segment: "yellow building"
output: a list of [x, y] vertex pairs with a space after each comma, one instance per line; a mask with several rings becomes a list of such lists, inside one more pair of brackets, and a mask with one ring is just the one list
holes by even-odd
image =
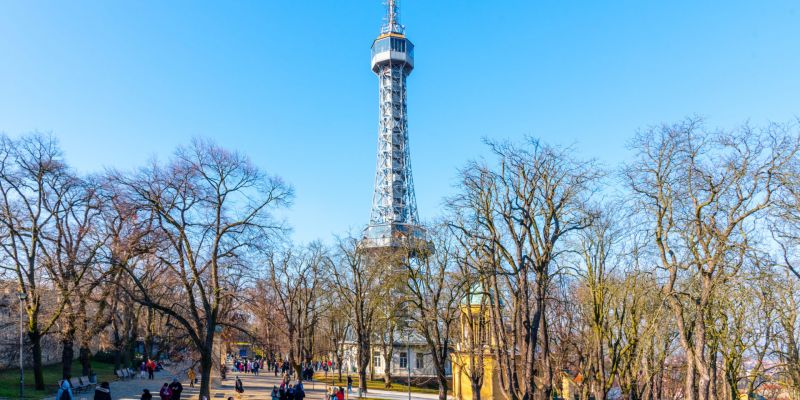
[[461, 312], [460, 324], [461, 330], [460, 341], [451, 355], [454, 397], [461, 400], [473, 399], [473, 377], [480, 388], [480, 399], [504, 399], [501, 388], [499, 370], [491, 347], [494, 343], [488, 324], [489, 302], [490, 297], [479, 285], [475, 285], [460, 304]]

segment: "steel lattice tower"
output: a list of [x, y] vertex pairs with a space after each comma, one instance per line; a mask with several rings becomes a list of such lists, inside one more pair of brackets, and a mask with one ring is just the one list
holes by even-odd
[[368, 249], [394, 248], [408, 245], [410, 240], [417, 244], [427, 243], [425, 230], [419, 225], [409, 152], [406, 94], [406, 80], [413, 68], [414, 58], [412, 42], [404, 36], [404, 27], [399, 23], [398, 0], [387, 0], [387, 16], [380, 35], [373, 41], [371, 63], [372, 71], [377, 75], [379, 83], [379, 121], [376, 175], [370, 222], [364, 233], [362, 248]]

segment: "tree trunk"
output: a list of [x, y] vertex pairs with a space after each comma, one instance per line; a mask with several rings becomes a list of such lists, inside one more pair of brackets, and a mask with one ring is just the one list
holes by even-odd
[[714, 400], [718, 400], [717, 374], [717, 364], [716, 366], [717, 358], [717, 352], [715, 348], [710, 355], [710, 361], [709, 365], [710, 375], [710, 381], [709, 394], [710, 398]]
[[79, 357], [82, 368], [81, 376], [89, 376], [91, 369], [91, 352], [87, 345], [85, 344], [80, 346], [79, 351]]
[[367, 375], [366, 366], [363, 367], [359, 366], [359, 389], [363, 395], [364, 394], [367, 393]]
[[[447, 395], [448, 385], [446, 376], [443, 374], [437, 374], [437, 376], [439, 387], [438, 399], [441, 400], [447, 400]], [[473, 397], [474, 399], [474, 395], [473, 393]]]
[[118, 345], [114, 350], [114, 370], [116, 370], [120, 369], [121, 365], [121, 353], [122, 353]]
[[41, 391], [45, 389], [43, 374], [42, 355], [41, 336], [36, 328], [28, 331], [28, 336], [32, 345], [32, 352], [35, 387], [36, 390]]
[[[391, 348], [387, 349], [387, 346], [384, 346], [384, 372], [383, 376], [384, 380], [384, 387], [388, 389], [392, 387], [392, 382], [391, 365], [392, 353], [393, 353]], [[407, 355], [407, 362], [410, 362], [410, 355]]]
[[694, 362], [690, 359], [687, 358], [686, 373], [684, 388], [684, 400], [696, 400], [695, 371], [694, 366]]
[[211, 374], [213, 366], [212, 352], [212, 348], [201, 349], [200, 366], [200, 389], [198, 397], [201, 400], [204, 398], [210, 399], [210, 392]]
[[[122, 346], [120, 350], [121, 354], [121, 362], [123, 367], [131, 367], [133, 363], [133, 354], [134, 350], [130, 338], [125, 338]], [[139, 367], [138, 366], [133, 367]]]
[[473, 400], [480, 400], [481, 398], [480, 391], [482, 386], [480, 382], [476, 379], [471, 379], [472, 399]]
[[64, 338], [62, 341], [62, 379], [66, 379], [72, 376], [72, 363], [74, 356], [73, 342], [71, 338]]

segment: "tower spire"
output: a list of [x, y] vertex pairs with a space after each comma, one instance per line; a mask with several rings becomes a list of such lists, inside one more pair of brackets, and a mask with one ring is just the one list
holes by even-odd
[[385, 3], [387, 7], [387, 12], [386, 21], [381, 31], [382, 34], [387, 34], [391, 33], [402, 34], [404, 33], [404, 26], [401, 25], [399, 21], [399, 0], [386, 0]]

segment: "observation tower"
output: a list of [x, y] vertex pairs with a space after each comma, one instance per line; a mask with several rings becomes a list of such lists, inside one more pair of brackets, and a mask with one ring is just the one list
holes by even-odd
[[406, 98], [406, 81], [414, 66], [414, 44], [404, 36], [404, 26], [400, 24], [398, 0], [387, 0], [387, 16], [379, 36], [374, 40], [371, 50], [371, 69], [378, 76], [379, 90], [379, 114], [377, 160], [375, 183], [370, 222], [364, 232], [360, 247], [365, 251], [409, 248], [416, 251], [430, 248], [425, 230], [419, 223], [410, 160]]

